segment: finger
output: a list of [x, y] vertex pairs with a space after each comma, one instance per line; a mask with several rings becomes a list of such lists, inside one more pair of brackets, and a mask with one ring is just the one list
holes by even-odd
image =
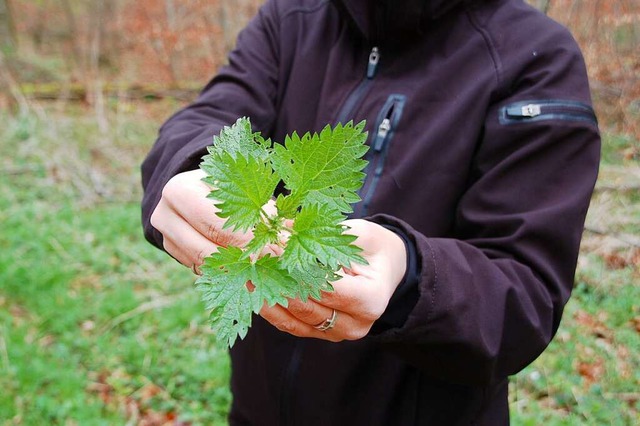
[[189, 267], [196, 275], [200, 275], [201, 271], [198, 264], [190, 260], [190, 256], [168, 238], [165, 238], [163, 241], [164, 250], [168, 253], [175, 259], [184, 266]]
[[[368, 260], [370, 257], [382, 255], [391, 248], [398, 250], [402, 248], [397, 244], [402, 242], [402, 247], [405, 247], [401, 239], [392, 231], [375, 223], [361, 219], [349, 219], [341, 223], [348, 228], [343, 233], [355, 236], [356, 240], [352, 243], [361, 248], [363, 252], [360, 254]], [[365, 270], [367, 265], [357, 264], [351, 265]], [[393, 247], [390, 247], [389, 242], [394, 243]]]
[[321, 332], [310, 325], [300, 320], [294, 316], [285, 308], [277, 304], [271, 307], [264, 305], [259, 314], [266, 320], [279, 330], [298, 337], [313, 337], [337, 342], [338, 341], [343, 340], [334, 334], [325, 332]]
[[375, 239], [371, 237], [375, 234], [371, 231], [371, 223], [362, 219], [350, 219], [342, 222], [342, 224], [348, 228], [344, 232], [344, 234], [356, 236], [356, 240], [352, 243], [363, 250], [362, 256], [366, 256], [369, 254], [371, 245], [376, 243]]
[[339, 280], [331, 282], [334, 291], [323, 291], [320, 300], [316, 301], [323, 305], [330, 308], [342, 311], [351, 312], [354, 306], [360, 304], [359, 299], [362, 299], [363, 290], [366, 291], [366, 286], [362, 283], [363, 278], [359, 276], [355, 276], [344, 273], [340, 273], [342, 277]]
[[[288, 309], [276, 304], [272, 307], [264, 306], [260, 313], [261, 316], [281, 331], [283, 331], [298, 337], [310, 337], [335, 342], [346, 340], [355, 340], [363, 338], [368, 332], [372, 323], [363, 323], [355, 320], [350, 316], [342, 312], [336, 312], [336, 316], [333, 328], [322, 331], [296, 318]], [[330, 318], [334, 314], [332, 309], [330, 316], [322, 319], [321, 323]]]
[[389, 297], [377, 297], [376, 293], [380, 291], [377, 287], [375, 281], [362, 276], [343, 275], [341, 279], [332, 283], [334, 290], [333, 292], [323, 292], [320, 301], [322, 305], [335, 309], [352, 317], [358, 322], [367, 323], [377, 320], [384, 312], [388, 303]]
[[290, 299], [286, 309], [295, 317], [301, 321], [312, 326], [316, 326], [323, 323], [326, 320], [332, 317], [334, 309], [312, 300], [302, 301], [299, 299]]
[[215, 215], [220, 210], [215, 207], [213, 200], [206, 198], [212, 189], [206, 183], [201, 180], [206, 175], [201, 169], [175, 176], [163, 189], [163, 199], [166, 199], [168, 206], [178, 214], [203, 236], [219, 245], [226, 246], [232, 245], [243, 246], [251, 238], [250, 234], [234, 232], [230, 229], [223, 229], [224, 220]]
[[188, 267], [198, 266], [202, 264], [205, 257], [218, 250], [218, 246], [208, 239], [203, 236], [181, 217], [169, 214], [163, 220], [159, 230], [163, 235], [163, 243], [165, 250], [181, 263]]

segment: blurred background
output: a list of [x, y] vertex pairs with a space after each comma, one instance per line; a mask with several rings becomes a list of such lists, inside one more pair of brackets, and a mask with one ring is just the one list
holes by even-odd
[[[255, 0], [0, 0], [0, 425], [224, 425], [230, 399], [228, 387], [229, 365], [226, 353], [215, 346], [190, 272], [144, 242], [139, 225], [139, 164], [152, 145], [159, 125], [173, 112], [191, 99], [224, 62], [237, 34], [262, 2]], [[513, 425], [640, 425], [640, 0], [530, 0], [533, 5], [570, 28], [585, 54], [604, 142], [601, 171], [586, 225], [574, 292], [555, 341], [536, 362], [512, 379], [510, 400]]]

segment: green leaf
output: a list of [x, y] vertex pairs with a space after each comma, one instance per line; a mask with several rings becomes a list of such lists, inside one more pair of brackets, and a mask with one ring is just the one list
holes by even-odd
[[211, 161], [215, 161], [216, 175], [205, 178], [204, 181], [212, 185], [215, 189], [208, 196], [217, 201], [216, 205], [220, 210], [217, 214], [222, 218], [229, 218], [224, 227], [231, 227], [235, 230], [246, 231], [254, 227], [259, 223], [263, 207], [270, 199], [278, 183], [279, 179], [273, 172], [269, 164], [258, 158], [240, 155], [234, 158], [229, 152], [221, 152], [211, 155]]
[[277, 227], [271, 227], [263, 222], [259, 222], [253, 231], [253, 239], [245, 246], [245, 255], [256, 254], [260, 253], [264, 247], [270, 244], [275, 244], [279, 242], [279, 235]]
[[222, 248], [206, 259], [201, 267], [202, 275], [195, 283], [197, 289], [202, 292], [202, 299], [210, 313], [211, 326], [215, 333], [218, 340], [232, 346], [238, 336], [244, 338], [251, 323], [252, 313], [259, 310], [261, 302], [254, 293], [249, 292], [246, 283], [251, 280], [253, 268], [251, 261], [244, 256], [241, 249], [235, 247]]
[[259, 134], [252, 131], [251, 124], [248, 118], [239, 118], [234, 125], [222, 129], [219, 135], [213, 137], [213, 145], [207, 147], [209, 154], [204, 156], [200, 168], [208, 173], [209, 179], [204, 180], [212, 184], [219, 175], [224, 174], [224, 169], [220, 169], [224, 164], [220, 164], [220, 156], [224, 154], [228, 154], [235, 159], [240, 156], [256, 159], [260, 162], [267, 163], [271, 152], [271, 141], [263, 139]]
[[304, 207], [295, 220], [292, 234], [287, 242], [286, 248], [282, 256], [282, 263], [290, 270], [299, 266], [296, 265], [306, 265], [318, 262], [329, 267], [331, 271], [336, 271], [341, 265], [347, 266], [352, 262], [365, 263], [364, 259], [359, 255], [360, 249], [351, 244], [357, 238], [352, 235], [344, 234], [345, 227], [339, 223], [345, 219], [340, 212], [329, 207], [313, 204]]
[[343, 212], [348, 213], [352, 211], [351, 204], [360, 200], [357, 192], [361, 186], [364, 178], [362, 171], [366, 165], [366, 161], [361, 158], [368, 149], [365, 143], [367, 135], [363, 132], [364, 121], [355, 126], [351, 122], [344, 125], [339, 124], [333, 129], [328, 125], [318, 134], [305, 134], [302, 138], [295, 133], [285, 139], [284, 145], [274, 145], [272, 163], [275, 170], [292, 194], [301, 198], [303, 206], [315, 203], [328, 206]]
[[207, 148], [210, 154], [218, 154], [224, 152], [228, 153], [235, 157], [242, 155], [266, 160], [269, 155], [270, 151], [271, 142], [262, 138], [259, 133], [253, 133], [249, 118], [244, 117], [237, 120], [235, 124], [230, 127], [224, 127], [218, 135], [213, 137], [213, 145]]
[[287, 270], [283, 268], [279, 261], [279, 258], [268, 255], [257, 260], [252, 271], [252, 281], [256, 287], [255, 289], [256, 297], [264, 301], [270, 306], [276, 305], [276, 303], [286, 307], [288, 303], [288, 298], [294, 298], [298, 296], [299, 292], [299, 286], [297, 281], [291, 277]]
[[321, 291], [329, 292], [333, 292], [333, 287], [330, 282], [341, 278], [327, 267], [316, 262], [315, 264], [298, 265], [290, 265], [289, 274], [299, 285], [299, 296], [301, 300], [305, 300], [311, 298], [318, 300], [321, 298]]
[[[241, 249], [236, 247], [219, 248], [219, 251], [206, 258], [204, 263], [201, 267], [202, 275], [195, 283], [197, 289], [203, 293], [202, 298], [207, 309], [211, 310], [210, 317], [211, 325], [218, 340], [232, 346], [238, 336], [243, 339], [251, 324], [252, 313], [258, 313], [265, 302], [271, 307], [277, 303], [287, 307], [288, 298], [298, 297], [300, 287], [295, 279], [290, 276], [286, 270], [282, 268], [277, 258], [268, 255], [259, 259], [254, 263], [246, 257]], [[254, 289], [250, 291], [246, 284], [250, 281], [254, 285]]]
[[[362, 170], [367, 162], [361, 159], [367, 149], [363, 123], [339, 125], [332, 129], [328, 126], [318, 134], [287, 137], [284, 145], [275, 145], [253, 132], [249, 120], [244, 117], [214, 137], [214, 144], [199, 166], [208, 174], [203, 180], [214, 187], [209, 197], [215, 200], [219, 216], [227, 219], [225, 226], [241, 231], [251, 231], [253, 236], [246, 246], [222, 248], [205, 260], [201, 268], [203, 275], [195, 282], [210, 313], [211, 323], [219, 341], [231, 346], [238, 337], [244, 338], [251, 323], [252, 313], [258, 313], [264, 304], [287, 306], [289, 298], [320, 299], [323, 291], [333, 291], [330, 282], [338, 279], [337, 270], [354, 262], [367, 263], [359, 254], [360, 249], [352, 244], [356, 237], [344, 234], [345, 228], [341, 223], [345, 218], [344, 213], [351, 211], [351, 204], [360, 200], [357, 194], [364, 177]], [[276, 214], [268, 214], [263, 208], [273, 195], [280, 179], [290, 191], [289, 195], [279, 194], [276, 200]], [[269, 244], [282, 244], [284, 231], [290, 234], [281, 256], [260, 255]]]
[[301, 198], [292, 194], [285, 196], [283, 194], [279, 194], [276, 200], [276, 206], [279, 215], [287, 219], [293, 219], [297, 214], [299, 210], [301, 202]]

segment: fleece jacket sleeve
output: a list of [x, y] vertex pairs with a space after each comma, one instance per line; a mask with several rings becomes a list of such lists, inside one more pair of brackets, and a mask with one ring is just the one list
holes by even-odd
[[160, 199], [165, 184], [176, 174], [197, 168], [208, 146], [224, 126], [230, 126], [240, 117], [250, 117], [253, 128], [268, 133], [273, 124], [277, 91], [278, 37], [277, 13], [274, 2], [267, 2], [257, 15], [239, 35], [236, 49], [229, 54], [229, 62], [203, 90], [196, 101], [174, 115], [161, 127], [158, 138], [142, 165], [142, 182], [144, 190], [142, 205], [142, 219], [145, 237], [153, 244], [162, 249], [162, 234], [150, 225], [150, 217]]
[[[558, 328], [564, 306], [570, 296], [585, 217], [598, 171], [600, 140], [595, 116], [572, 113], [571, 105], [590, 105], [590, 98], [586, 72], [580, 53], [569, 35], [556, 37], [546, 57], [544, 52], [523, 59], [518, 69], [505, 66], [502, 95], [488, 108], [482, 136], [475, 154], [471, 179], [458, 204], [450, 237], [433, 238], [422, 234], [400, 219], [382, 214], [371, 217], [374, 222], [401, 230], [416, 248], [420, 272], [416, 299], [402, 302], [412, 304], [404, 320], [370, 338], [376, 339], [431, 376], [454, 382], [473, 384], [486, 384], [516, 373], [535, 359], [547, 346]], [[509, 122], [504, 116], [506, 106], [547, 99], [555, 108], [535, 119]], [[391, 301], [388, 310], [403, 311]]]

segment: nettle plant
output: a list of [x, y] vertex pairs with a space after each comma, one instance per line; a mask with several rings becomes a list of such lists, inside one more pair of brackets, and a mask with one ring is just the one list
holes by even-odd
[[[259, 312], [264, 303], [286, 306], [289, 298], [320, 299], [322, 291], [333, 291], [331, 283], [340, 277], [335, 272], [353, 263], [367, 263], [360, 255], [361, 249], [353, 244], [357, 237], [343, 233], [348, 229], [342, 223], [360, 198], [358, 192], [364, 180], [363, 170], [367, 162], [362, 158], [367, 151], [365, 123], [327, 126], [319, 133], [287, 136], [283, 144], [274, 143], [253, 132], [248, 118], [240, 118], [233, 126], [224, 128], [214, 139], [199, 167], [208, 174], [203, 180], [214, 188], [209, 195], [219, 210], [216, 215], [226, 220], [224, 228], [250, 233], [253, 237], [246, 245], [221, 247], [204, 261], [196, 285], [210, 314], [210, 322], [219, 342], [232, 346], [238, 337], [244, 338], [251, 324], [252, 314]], [[275, 208], [265, 208], [275, 195], [276, 189], [282, 181], [286, 190], [275, 197]]]

